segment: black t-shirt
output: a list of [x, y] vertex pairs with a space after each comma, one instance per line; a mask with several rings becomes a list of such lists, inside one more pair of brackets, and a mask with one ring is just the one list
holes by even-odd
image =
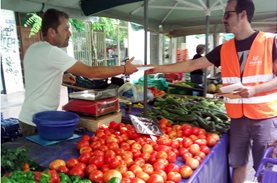
[[[195, 70], [190, 73], [192, 75], [203, 75], [203, 73], [202, 69], [197, 69], [199, 70]], [[193, 60], [198, 58], [203, 57], [199, 54], [195, 54], [193, 58]]]
[[[247, 59], [249, 52], [251, 46], [259, 31], [256, 31], [254, 34], [247, 38], [243, 40], [236, 40], [235, 38], [235, 44], [238, 56], [240, 63], [241, 63]], [[222, 45], [220, 45], [218, 46], [206, 55], [206, 58], [213, 64], [217, 67], [221, 66], [220, 65], [220, 52]], [[277, 60], [277, 34], [274, 38], [273, 51], [273, 56], [272, 54], [273, 60], [274, 63], [274, 60]], [[277, 73], [275, 73], [276, 74], [277, 76]]]

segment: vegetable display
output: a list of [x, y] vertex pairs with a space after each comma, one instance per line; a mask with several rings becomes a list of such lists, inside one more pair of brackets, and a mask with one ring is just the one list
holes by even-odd
[[230, 124], [230, 120], [226, 114], [224, 104], [222, 100], [216, 99], [210, 99], [201, 97], [189, 96], [181, 96], [167, 95], [161, 98], [156, 98], [152, 109], [148, 111], [148, 117], [154, 119], [158, 120], [161, 118], [165, 118], [174, 124], [180, 124], [189, 123], [195, 126], [203, 128], [210, 132], [216, 132], [221, 134], [226, 132], [229, 128]]

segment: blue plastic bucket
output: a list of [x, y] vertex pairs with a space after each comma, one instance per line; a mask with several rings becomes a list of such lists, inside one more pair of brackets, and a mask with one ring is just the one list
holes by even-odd
[[45, 112], [40, 112], [35, 114], [33, 117], [33, 121], [37, 126], [38, 134], [39, 134], [41, 138], [49, 140], [60, 140], [68, 138], [72, 136], [75, 128], [76, 126], [80, 121], [80, 117], [76, 114], [72, 112], [58, 111], [43, 111]]

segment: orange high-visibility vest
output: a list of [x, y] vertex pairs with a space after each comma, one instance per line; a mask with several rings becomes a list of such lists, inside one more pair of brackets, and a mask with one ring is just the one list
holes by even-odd
[[[247, 58], [242, 76], [240, 70], [240, 65], [238, 57], [235, 46], [235, 41], [236, 40], [232, 39], [222, 45], [221, 52], [221, 72], [223, 84], [225, 86], [232, 84], [241, 82], [245, 86], [252, 86], [264, 83], [274, 78], [273, 68], [272, 51], [274, 38], [274, 34], [259, 32], [254, 41], [250, 49], [249, 54]], [[227, 113], [230, 118], [239, 118], [243, 116], [253, 119], [264, 119], [273, 117], [277, 116], [277, 90], [273, 90], [268, 92], [260, 93], [248, 98], [238, 98], [234, 99], [226, 98], [224, 99]]]

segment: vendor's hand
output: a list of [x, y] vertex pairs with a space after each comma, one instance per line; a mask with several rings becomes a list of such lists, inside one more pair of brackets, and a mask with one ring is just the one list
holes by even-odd
[[254, 96], [256, 93], [255, 87], [251, 86], [253, 87], [248, 86], [246, 87], [244, 87], [236, 90], [233, 92], [237, 95], [239, 95], [243, 98], [248, 98]]
[[65, 82], [71, 84], [75, 84], [76, 82], [76, 78], [73, 74], [69, 73], [67, 73], [63, 75], [63, 82]]
[[132, 64], [132, 62], [134, 59], [134, 57], [130, 58], [132, 59], [127, 60], [124, 67], [125, 67], [125, 73], [123, 73], [128, 75], [133, 73], [137, 71], [138, 70], [136, 65]]

